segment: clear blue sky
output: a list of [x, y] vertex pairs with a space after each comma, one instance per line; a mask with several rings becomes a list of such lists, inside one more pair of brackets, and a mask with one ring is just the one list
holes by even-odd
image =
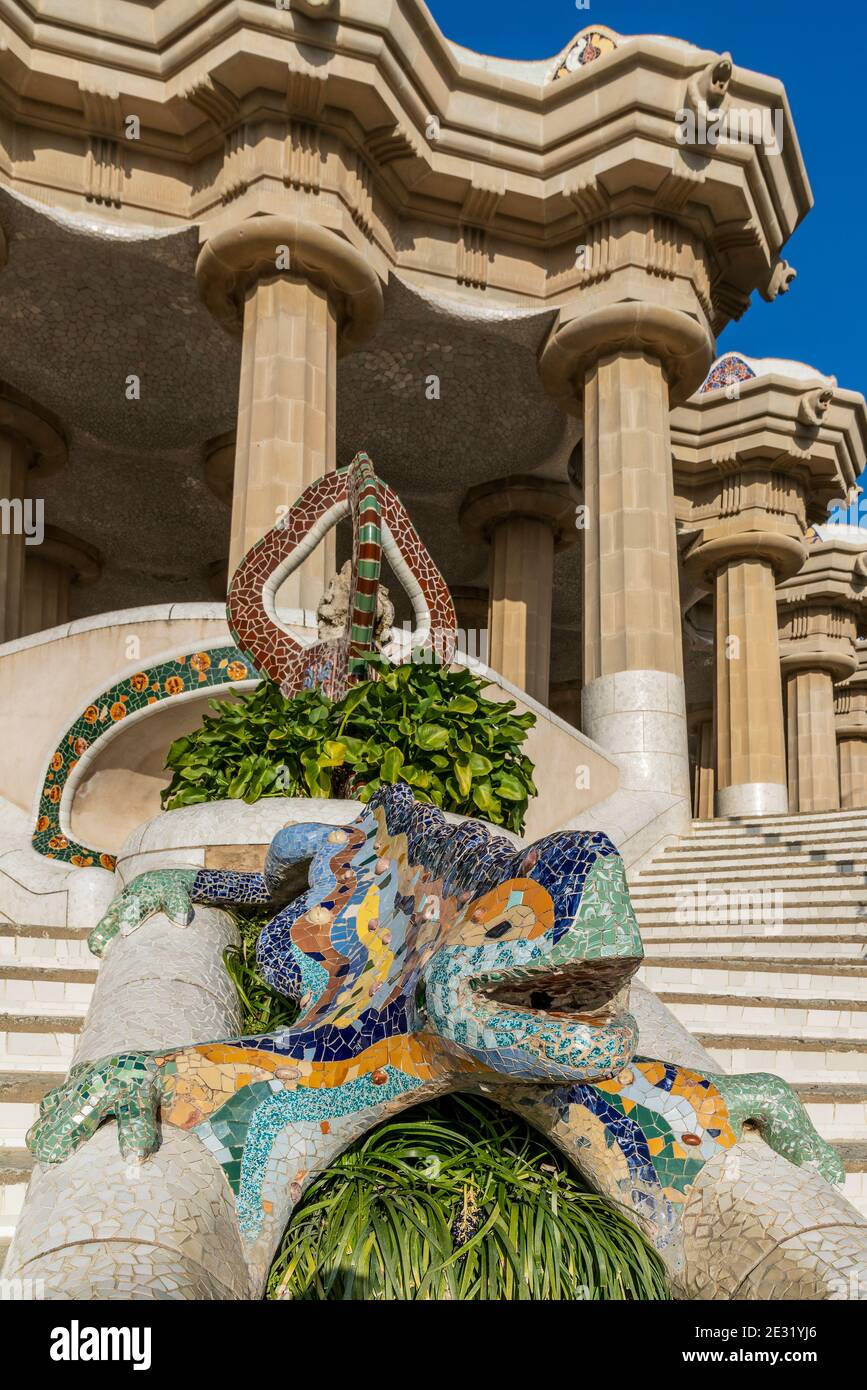
[[864, 142], [867, 89], [867, 0], [838, 0], [821, 5], [802, 0], [753, 0], [752, 4], [692, 6], [670, 0], [591, 0], [590, 9], [578, 9], [573, 0], [426, 0], [446, 36], [477, 51], [504, 57], [535, 59], [554, 56], [578, 30], [596, 21], [624, 34], [658, 33], [673, 35], [715, 51], [730, 51], [735, 64], [781, 78], [786, 87], [816, 204], [783, 252], [799, 273], [789, 293], [768, 306], [757, 295], [744, 317], [721, 335], [720, 349], [738, 348], [750, 355], [797, 358], [837, 377], [841, 386], [867, 393], [867, 347], [864, 324], [867, 284], [862, 261], [867, 221], [867, 155]]

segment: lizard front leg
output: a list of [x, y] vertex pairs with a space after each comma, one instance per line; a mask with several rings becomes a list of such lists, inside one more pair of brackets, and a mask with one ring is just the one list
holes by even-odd
[[143, 873], [131, 881], [113, 901], [100, 921], [88, 937], [88, 947], [95, 956], [102, 957], [117, 935], [130, 935], [151, 917], [163, 913], [178, 927], [186, 927], [192, 922], [194, 905], [234, 906], [267, 905], [271, 899], [262, 874], [227, 871], [168, 868]]

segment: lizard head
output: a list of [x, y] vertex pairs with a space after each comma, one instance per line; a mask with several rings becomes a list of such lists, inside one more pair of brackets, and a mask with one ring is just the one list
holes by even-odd
[[353, 1055], [387, 1038], [413, 1038], [440, 1057], [439, 1069], [463, 1073], [484, 1070], [487, 1081], [581, 1082], [612, 1076], [634, 1055], [638, 1031], [620, 998], [643, 955], [619, 854], [603, 834], [558, 833], [522, 849], [473, 820], [451, 825], [438, 808], [416, 801], [407, 785], [382, 787], [351, 826], [292, 826], [273, 841], [264, 875], [276, 897], [281, 884], [291, 894], [293, 866], [310, 855], [309, 888], [260, 939], [259, 957], [271, 983], [299, 999], [303, 1012], [281, 1043], [307, 1057]]
[[603, 834], [558, 833], [521, 850], [474, 822], [449, 827], [440, 811], [417, 804], [406, 787], [384, 788], [374, 800], [383, 832], [407, 843], [396, 846], [399, 857], [422, 866], [427, 896], [419, 910], [437, 930], [416, 981], [416, 1026], [432, 1029], [450, 1052], [488, 1068], [503, 1080], [586, 1081], [612, 1075], [634, 1055], [638, 1029], [619, 999], [642, 960], [642, 947], [621, 860], [610, 840]]

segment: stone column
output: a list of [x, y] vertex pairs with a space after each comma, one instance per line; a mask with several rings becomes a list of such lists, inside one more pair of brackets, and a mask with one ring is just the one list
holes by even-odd
[[38, 495], [38, 480], [60, 469], [66, 462], [66, 444], [59, 426], [52, 416], [13, 388], [0, 383], [0, 644], [14, 640], [25, 633], [25, 562], [29, 552], [40, 543], [44, 532], [44, 506]]
[[514, 476], [473, 487], [468, 493], [461, 509], [461, 525], [470, 539], [490, 544], [488, 632], [489, 636], [489, 664], [520, 689], [548, 706], [554, 552], [576, 542], [575, 500], [568, 485], [543, 478]]
[[459, 635], [459, 650], [487, 665], [489, 661], [489, 594], [487, 589], [469, 586], [458, 586], [450, 589], [458, 623]]
[[867, 807], [867, 643], [859, 645], [856, 654], [858, 665], [854, 674], [846, 681], [837, 686], [835, 692], [835, 725], [838, 748], [841, 810]]
[[686, 556], [686, 569], [702, 576], [713, 586], [715, 623], [715, 813], [720, 816], [784, 814], [788, 808], [785, 737], [775, 589], [777, 581], [798, 572], [806, 553], [799, 539], [786, 534], [757, 530], [724, 535], [701, 541]]
[[[229, 579], [248, 550], [279, 521], [309, 484], [336, 466], [336, 365], [338, 355], [363, 341], [376, 327], [382, 315], [382, 290], [378, 277], [358, 250], [336, 233], [312, 223], [271, 215], [252, 218], [216, 234], [203, 247], [196, 267], [200, 292], [208, 308], [230, 331], [242, 333], [242, 353], [233, 483]], [[280, 590], [280, 607], [314, 610], [335, 570], [333, 530]], [[226, 453], [212, 464], [225, 473]]]
[[778, 587], [778, 604], [781, 644], [781, 666], [786, 684], [789, 790], [789, 810], [794, 813], [836, 811], [841, 806], [834, 691], [834, 682], [845, 681], [857, 670], [856, 638], [867, 595], [867, 577], [859, 574], [860, 552], [839, 539], [830, 539], [810, 545], [807, 562], [798, 574]]
[[70, 622], [70, 591], [72, 584], [93, 584], [102, 571], [102, 557], [96, 548], [56, 527], [46, 526], [42, 545], [27, 551], [24, 573], [24, 608], [22, 636]]
[[690, 790], [669, 415], [672, 399], [684, 399], [702, 381], [713, 352], [707, 328], [685, 312], [656, 305], [623, 302], [594, 310], [562, 326], [547, 343], [539, 365], [546, 388], [567, 407], [584, 413], [584, 499], [587, 525], [584, 535], [584, 682], [582, 719], [584, 732], [616, 756], [621, 770], [621, 791], [661, 795], [681, 807], [670, 829], [680, 834], [687, 829], [690, 815]]
[[808, 669], [789, 669], [786, 679], [786, 690], [790, 808], [794, 812], [819, 812], [840, 810], [840, 794], [834, 711], [833, 672], [827, 669]]
[[713, 719], [711, 714], [704, 716], [697, 720], [694, 729], [696, 744], [695, 777], [693, 792], [693, 816], [697, 819], [710, 819], [714, 818], [715, 794], [715, 773]]

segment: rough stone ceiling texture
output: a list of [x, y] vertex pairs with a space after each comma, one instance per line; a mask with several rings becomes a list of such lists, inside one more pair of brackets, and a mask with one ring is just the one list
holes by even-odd
[[[99, 546], [107, 560], [102, 578], [94, 586], [74, 590], [74, 616], [156, 602], [210, 599], [207, 567], [227, 553], [228, 513], [202, 483], [201, 459], [205, 441], [235, 426], [241, 346], [216, 325], [198, 300], [194, 275], [198, 238], [195, 227], [167, 234], [120, 234], [99, 221], [52, 213], [0, 189], [0, 217], [9, 241], [9, 262], [0, 273], [0, 376], [57, 413], [71, 441], [69, 468], [43, 485], [47, 520]], [[458, 507], [468, 486], [511, 473], [537, 473], [562, 479], [578, 430], [541, 391], [536, 370], [536, 354], [552, 314], [471, 307], [461, 300], [439, 298], [391, 277], [382, 326], [366, 347], [340, 362], [338, 374], [338, 459], [346, 463], [360, 447], [369, 451], [383, 477], [397, 489], [446, 578], [454, 586], [487, 584], [487, 550], [464, 541], [457, 524]], [[554, 626], [569, 638], [555, 644], [555, 681], [577, 677], [578, 565], [575, 548], [556, 559]], [[130, 373], [141, 379], [141, 399], [125, 398]], [[440, 399], [426, 399], [427, 378], [440, 378]]]

